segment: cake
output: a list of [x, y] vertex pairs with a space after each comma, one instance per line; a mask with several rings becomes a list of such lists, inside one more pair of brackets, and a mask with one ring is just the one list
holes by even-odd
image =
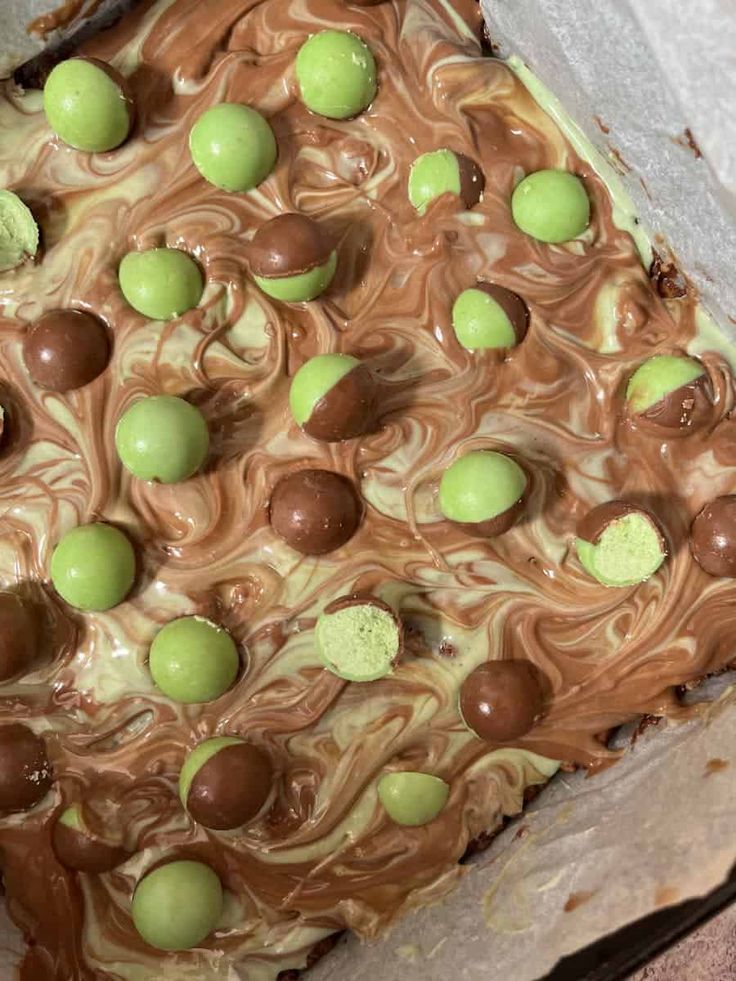
[[485, 54], [476, 0], [214, 0], [145, 2], [34, 86], [6, 83], [0, 104], [0, 403], [4, 413], [0, 489], [0, 857], [8, 909], [29, 943], [20, 975], [28, 979], [288, 978], [324, 952], [341, 929], [374, 938], [405, 912], [444, 896], [460, 875], [463, 855], [487, 841], [561, 766], [597, 769], [616, 760], [609, 734], [644, 715], [683, 717], [677, 688], [728, 665], [736, 567], [732, 350], [705, 322], [692, 290], [663, 290], [657, 264], [650, 273], [600, 174], [573, 147], [508, 65]]

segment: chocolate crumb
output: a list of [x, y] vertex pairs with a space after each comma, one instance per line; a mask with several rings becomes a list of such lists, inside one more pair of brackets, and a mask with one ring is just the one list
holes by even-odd
[[683, 147], [692, 151], [696, 159], [700, 159], [702, 157], [702, 153], [698, 144], [690, 128], [686, 127], [681, 135], [673, 139], [675, 143]]
[[729, 767], [729, 761], [721, 758], [713, 758], [707, 761], [705, 769], [705, 776], [708, 777], [716, 773], [720, 772]]
[[649, 271], [649, 276], [659, 296], [668, 299], [680, 298], [685, 296], [688, 291], [685, 278], [672, 261], [666, 261], [658, 252], [654, 251], [653, 258]]
[[595, 895], [596, 890], [592, 891], [581, 891], [571, 893], [566, 902], [563, 908], [565, 913], [573, 911], [584, 904]]
[[450, 657], [454, 657], [457, 655], [458, 651], [455, 645], [447, 639], [445, 637], [441, 642], [438, 649], [438, 653], [443, 656]]

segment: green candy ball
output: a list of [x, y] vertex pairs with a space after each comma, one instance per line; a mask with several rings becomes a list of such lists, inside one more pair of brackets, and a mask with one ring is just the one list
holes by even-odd
[[32, 257], [36, 255], [39, 243], [39, 234], [38, 227], [31, 212], [22, 200], [10, 190], [0, 190], [0, 273], [17, 267], [26, 257]]
[[327, 262], [314, 267], [306, 272], [284, 277], [263, 277], [254, 275], [254, 279], [259, 288], [270, 297], [285, 302], [306, 302], [314, 299], [326, 290], [334, 277], [337, 265], [337, 253], [333, 250]]
[[127, 470], [139, 479], [169, 484], [185, 480], [196, 472], [204, 462], [209, 448], [209, 434], [206, 422], [200, 411], [184, 399], [166, 395], [143, 398], [127, 409], [118, 422], [115, 433], [115, 445], [120, 459]]
[[223, 913], [224, 901], [222, 886], [217, 875], [209, 866], [195, 861], [181, 860], [170, 862], [155, 869], [140, 880], [134, 892], [132, 903], [132, 917], [136, 930], [147, 943], [156, 948], [169, 951], [186, 950], [196, 947], [215, 929]]
[[191, 616], [177, 619], [165, 625], [154, 638], [149, 655], [149, 668], [154, 682], [165, 695], [175, 701], [188, 704], [210, 701], [217, 698], [230, 688], [238, 673], [239, 659], [237, 648], [230, 634], [224, 629], [201, 617]]
[[134, 550], [127, 536], [110, 524], [94, 523], [74, 528], [63, 536], [52, 554], [50, 570], [52, 583], [57, 592], [70, 606], [86, 611], [102, 611], [112, 608], [123, 601], [133, 585], [136, 569]]
[[494, 518], [509, 509], [519, 501], [525, 492], [527, 480], [523, 470], [514, 460], [498, 452], [481, 450], [468, 453], [454, 462], [444, 473], [440, 482], [439, 499], [441, 512], [448, 519], [462, 523], [480, 523]]
[[513, 347], [517, 342], [517, 334], [508, 315], [497, 301], [485, 291], [475, 288], [469, 288], [460, 293], [453, 306], [452, 313], [452, 324], [459, 343], [468, 350], [499, 349]]
[[171, 248], [157, 248], [144, 251], [128, 253], [120, 263], [118, 275], [121, 290], [126, 300], [136, 311], [152, 320], [167, 320], [175, 318], [198, 305], [203, 292], [202, 276], [196, 262], [186, 252]]
[[345, 31], [325, 30], [310, 37], [301, 47], [296, 58], [296, 77], [302, 102], [314, 113], [333, 119], [344, 119], [356, 116], [368, 107], [375, 97], [377, 89], [375, 60], [368, 46], [356, 35]]
[[200, 173], [209, 183], [230, 192], [245, 192], [259, 185], [272, 172], [277, 156], [277, 145], [271, 126], [256, 110], [244, 105], [233, 103], [224, 103], [212, 107], [200, 115], [190, 132], [189, 147], [193, 162]]
[[627, 384], [626, 399], [629, 408], [635, 414], [645, 412], [675, 390], [694, 381], [706, 373], [702, 364], [696, 360], [685, 356], [658, 355], [646, 360], [634, 373]]
[[439, 815], [448, 800], [450, 787], [440, 778], [424, 773], [407, 771], [386, 774], [380, 778], [378, 785], [379, 798], [390, 818], [398, 824], [405, 826], [420, 826], [429, 823]]
[[590, 218], [590, 202], [582, 180], [567, 171], [547, 169], [530, 174], [519, 183], [513, 193], [511, 203], [512, 215], [517, 226], [529, 236], [547, 243], [561, 243], [575, 238], [587, 229]]
[[50, 73], [44, 87], [43, 98], [45, 115], [51, 128], [62, 141], [79, 150], [90, 152], [108, 151], [120, 145], [128, 135], [131, 123], [130, 105], [120, 84], [95, 62], [79, 58], [71, 58], [56, 65]]
[[358, 359], [350, 355], [336, 354], [316, 355], [304, 363], [294, 375], [289, 392], [289, 403], [292, 415], [299, 426], [308, 421], [316, 404], [344, 377], [361, 363]]
[[449, 149], [441, 149], [422, 154], [411, 165], [408, 184], [408, 193], [411, 204], [422, 216], [431, 202], [443, 194], [450, 193], [461, 196], [461, 188], [460, 169], [457, 155]]

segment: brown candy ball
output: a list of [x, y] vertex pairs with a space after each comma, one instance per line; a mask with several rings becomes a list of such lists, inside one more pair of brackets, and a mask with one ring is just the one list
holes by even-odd
[[27, 670], [35, 659], [37, 646], [37, 626], [27, 607], [15, 593], [0, 592], [0, 682], [5, 681]]
[[327, 262], [334, 248], [332, 240], [320, 224], [305, 215], [294, 213], [286, 213], [269, 220], [258, 229], [250, 245], [249, 256], [251, 270], [254, 275], [267, 278], [291, 276], [301, 274]]
[[46, 313], [29, 328], [23, 343], [23, 356], [26, 367], [34, 383], [42, 388], [58, 392], [65, 392], [83, 387], [100, 375], [105, 369], [109, 360], [110, 348], [106, 328], [97, 318], [86, 312], [75, 310], [59, 310]]
[[487, 661], [477, 667], [465, 678], [460, 689], [459, 708], [464, 722], [479, 738], [492, 742], [504, 742], [518, 738], [528, 733], [542, 713], [543, 694], [537, 674], [528, 662], [514, 660]]
[[44, 741], [25, 725], [18, 723], [0, 725], [0, 811], [20, 811], [28, 809], [39, 803], [51, 786], [52, 782], [52, 771], [47, 758]]
[[295, 550], [306, 555], [319, 555], [333, 551], [347, 542], [357, 530], [361, 516], [361, 507], [354, 487], [348, 479], [330, 471], [311, 469], [298, 471], [283, 478], [275, 487], [270, 501], [270, 521], [275, 532]]
[[237, 828], [251, 821], [266, 803], [272, 788], [274, 776], [270, 759], [264, 751], [247, 742], [223, 747], [201, 766], [192, 779], [186, 803], [187, 810], [195, 821], [205, 827], [216, 830], [224, 830]]
[[736, 495], [728, 495], [717, 498], [705, 505], [692, 523], [690, 534], [690, 547], [693, 556], [704, 571], [713, 577], [736, 577]]

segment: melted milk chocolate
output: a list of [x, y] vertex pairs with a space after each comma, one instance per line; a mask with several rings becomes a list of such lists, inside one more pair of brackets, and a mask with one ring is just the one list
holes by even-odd
[[[21, 975], [28, 980], [161, 977], [169, 955], [147, 948], [132, 928], [129, 900], [139, 874], [164, 857], [187, 854], [212, 864], [241, 911], [199, 951], [175, 955], [178, 975], [210, 981], [231, 961], [260, 979], [303, 964], [320, 937], [347, 926], [371, 938], [405, 907], [431, 901], [446, 892], [468, 843], [521, 808], [525, 791], [555, 771], [525, 751], [594, 768], [614, 758], [597, 735], [642, 714], [679, 713], [674, 687], [722, 667], [733, 657], [736, 583], [703, 573], [686, 546], [689, 524], [706, 502], [736, 487], [736, 429], [730, 373], [720, 352], [699, 349], [714, 388], [714, 416], [694, 440], [623, 419], [625, 381], [645, 358], [693, 340], [696, 310], [691, 295], [667, 302], [653, 288], [629, 235], [615, 226], [607, 190], [504, 64], [481, 56], [475, 0], [391, 0], [371, 6], [334, 0], [162, 0], [145, 4], [81, 52], [110, 62], [128, 76], [137, 119], [127, 143], [110, 154], [84, 154], [59, 145], [46, 126], [36, 93], [23, 97], [8, 84], [0, 100], [0, 185], [20, 189], [40, 221], [45, 248], [41, 260], [0, 277], [0, 397], [12, 434], [0, 457], [0, 573], [4, 589], [47, 581], [50, 549], [76, 523], [104, 519], [130, 529], [141, 544], [141, 581], [127, 602], [104, 614], [68, 618], [74, 629], [47, 631], [48, 648], [21, 682], [7, 681], [0, 694], [0, 723], [21, 721], [43, 734], [55, 787], [33, 811], [0, 819], [0, 849], [10, 911], [32, 943]], [[191, 747], [221, 732], [252, 738], [267, 751], [277, 775], [272, 803], [248, 826], [227, 836], [206, 832], [188, 817], [177, 798], [177, 772]], [[188, 395], [202, 410], [212, 433], [212, 462], [204, 472], [175, 487], [135, 481], [121, 471], [112, 440], [117, 418], [136, 398], [163, 392]], [[352, 591], [382, 595], [401, 614], [412, 640], [392, 675], [368, 685], [349, 685], [320, 668], [312, 643], [313, 622], [327, 603]], [[306, 358], [333, 350], [365, 358], [381, 385], [379, 428], [348, 443], [315, 442], [294, 425], [288, 409], [289, 380]], [[243, 651], [243, 672], [232, 689], [212, 704], [179, 707], [154, 690], [145, 665], [148, 645], [162, 623], [192, 612], [227, 626]], [[597, 502], [621, 499], [649, 508], [674, 548], [659, 573], [634, 590], [609, 590], [582, 574], [571, 554], [577, 523]], [[525, 520], [498, 538], [484, 541], [440, 519], [437, 480], [460, 450], [494, 448], [524, 460], [531, 476]], [[222, 100], [250, 103], [267, 115], [280, 145], [275, 172], [252, 194], [227, 194], [201, 180], [188, 155], [187, 133], [202, 110]], [[272, 303], [249, 279], [248, 245], [259, 226], [285, 211], [313, 216], [338, 250], [337, 274], [328, 296], [302, 307]], [[342, 474], [360, 491], [366, 513], [354, 536], [334, 555], [303, 557], [281, 541], [269, 525], [268, 501], [281, 476], [305, 467]], [[298, 103], [293, 88], [293, 59], [308, 34], [336, 25], [353, 29], [373, 48], [379, 68], [379, 93], [368, 111], [346, 122], [318, 118]], [[461, 682], [480, 662], [499, 657], [526, 660], [549, 682], [543, 718], [500, 755], [463, 727], [456, 709]], [[48, 310], [87, 310], [111, 327], [111, 362], [94, 383], [62, 395], [37, 388], [24, 369], [22, 347], [27, 326]], [[166, 244], [193, 252], [209, 281], [202, 304], [171, 324], [144, 323], [119, 294], [115, 269], [127, 250]], [[579, 242], [550, 247], [522, 235], [510, 219], [509, 197], [522, 171], [562, 167], [581, 175], [593, 201], [593, 224]], [[450, 309], [457, 294], [479, 282], [493, 282], [522, 296], [531, 314], [525, 343], [505, 353], [463, 351], [453, 338]], [[445, 145], [478, 162], [486, 178], [483, 196], [470, 212], [446, 195], [419, 217], [406, 196], [409, 168], [416, 155]], [[376, 778], [399, 758], [406, 769], [440, 773], [454, 788], [443, 814], [421, 830], [403, 828], [386, 819], [375, 795]], [[55, 814], [82, 798], [90, 831], [123, 844], [133, 857], [109, 873], [80, 877], [59, 865], [50, 840]]]

